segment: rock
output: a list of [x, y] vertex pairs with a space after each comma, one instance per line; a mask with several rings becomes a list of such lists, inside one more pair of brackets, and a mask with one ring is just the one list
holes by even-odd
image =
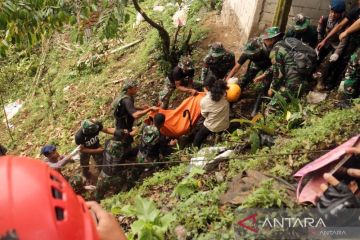
[[323, 93], [310, 91], [308, 95], [306, 97], [307, 102], [311, 104], [316, 104], [321, 102], [325, 100], [327, 96], [327, 93]]
[[215, 177], [218, 183], [220, 183], [224, 181], [224, 174], [221, 172], [215, 172]]
[[[260, 187], [263, 181], [273, 178], [263, 174], [257, 171], [249, 170], [244, 173], [239, 174], [233, 178], [233, 180], [228, 184], [228, 188], [227, 192], [220, 196], [220, 203], [222, 204], [231, 203], [229, 204], [239, 205], [243, 203], [248, 196], [253, 192], [254, 188]], [[289, 196], [291, 196], [295, 199], [294, 189], [283, 183], [283, 180], [278, 180], [278, 178], [275, 178], [276, 181], [274, 183], [276, 188], [281, 188], [286, 190]]]
[[175, 228], [175, 232], [177, 239], [178, 240], [186, 240], [186, 236], [187, 234], [186, 228], [182, 225], [180, 225]]

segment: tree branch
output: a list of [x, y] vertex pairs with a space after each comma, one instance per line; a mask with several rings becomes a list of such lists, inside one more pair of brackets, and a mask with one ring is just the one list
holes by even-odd
[[132, 0], [132, 1], [137, 12], [139, 12], [147, 23], [151, 25], [153, 27], [158, 31], [163, 43], [163, 52], [167, 60], [170, 60], [169, 56], [170, 54], [170, 37], [168, 32], [159, 24], [155, 22], [150, 18], [148, 16], [141, 8], [138, 2], [138, 0]]

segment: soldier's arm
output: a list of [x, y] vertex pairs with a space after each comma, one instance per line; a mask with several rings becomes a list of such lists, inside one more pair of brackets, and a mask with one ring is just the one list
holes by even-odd
[[356, 21], [348, 28], [342, 33], [341, 33], [339, 38], [340, 38], [341, 41], [344, 37], [345, 38], [351, 34], [360, 30], [360, 19], [359, 19]]
[[349, 21], [349, 19], [345, 17], [339, 24], [335, 26], [325, 38], [318, 44], [317, 49], [319, 49], [319, 50], [323, 47], [324, 47], [328, 40], [329, 39], [343, 28]]
[[196, 95], [197, 93], [197, 91], [195, 89], [189, 88], [182, 86], [181, 85], [181, 81], [175, 81], [175, 83], [176, 89], [180, 90], [180, 91], [189, 93], [193, 95]]
[[103, 128], [101, 131], [107, 134], [109, 134], [113, 135], [115, 131], [115, 128]]
[[84, 145], [80, 145], [80, 151], [81, 153], [96, 154], [102, 153], [105, 150], [101, 147], [94, 149], [86, 148]]
[[285, 69], [284, 68], [283, 60], [283, 56], [276, 48], [276, 52], [274, 49], [270, 54], [270, 58], [272, 63], [271, 69], [272, 75], [273, 80], [272, 80], [270, 88], [276, 90], [278, 90], [282, 82], [284, 74]]

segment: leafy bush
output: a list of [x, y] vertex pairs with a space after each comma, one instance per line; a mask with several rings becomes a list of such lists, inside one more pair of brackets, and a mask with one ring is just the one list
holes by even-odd
[[119, 212], [132, 217], [136, 217], [137, 219], [131, 226], [131, 232], [128, 239], [138, 239], [142, 240], [149, 239], [157, 239], [161, 240], [165, 238], [165, 233], [168, 231], [171, 224], [174, 220], [174, 216], [170, 213], [164, 214], [159, 211], [156, 207], [154, 202], [137, 196], [135, 200], [134, 206], [127, 205], [122, 208]]
[[195, 176], [200, 175], [205, 173], [205, 171], [204, 170], [199, 168], [193, 167], [190, 172], [188, 176], [181, 181], [175, 188], [173, 194], [173, 195], [178, 196], [182, 199], [188, 198], [191, 195], [197, 190], [198, 190], [201, 183], [200, 181], [194, 178]]

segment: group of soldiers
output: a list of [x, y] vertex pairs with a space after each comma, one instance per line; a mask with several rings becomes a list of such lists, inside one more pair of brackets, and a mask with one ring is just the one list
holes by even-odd
[[[105, 128], [97, 119], [87, 119], [81, 122], [81, 126], [75, 135], [75, 142], [78, 146], [83, 177], [70, 179], [74, 186], [83, 181], [84, 176], [88, 181], [92, 176], [89, 166], [89, 161], [91, 157], [95, 160], [100, 173], [97, 183], [96, 198], [101, 199], [110, 186], [120, 188], [128, 181], [130, 176], [125, 176], [120, 164], [138, 161], [143, 162], [150, 162], [169, 155], [176, 141], [163, 136], [160, 131], [165, 121], [165, 115], [158, 113], [159, 108], [167, 108], [175, 89], [195, 96], [202, 89], [203, 82], [209, 75], [225, 82], [229, 82], [244, 64], [249, 61], [247, 69], [237, 84], [244, 90], [252, 83], [261, 83], [261, 94], [271, 96], [277, 92], [286, 96], [298, 96], [310, 89], [312, 79], [317, 80], [317, 90], [332, 89], [341, 81], [340, 88], [344, 98], [353, 98], [359, 96], [360, 41], [357, 32], [360, 28], [360, 8], [356, 8], [346, 15], [344, 0], [332, 0], [329, 15], [321, 17], [317, 28], [311, 25], [309, 18], [299, 14], [293, 19], [293, 25], [284, 33], [277, 27], [268, 27], [263, 34], [247, 42], [242, 49], [242, 53], [237, 61], [233, 53], [225, 49], [222, 43], [218, 42], [211, 44], [209, 51], [203, 61], [200, 81], [194, 81], [195, 72], [192, 60], [187, 56], [181, 58], [178, 65], [172, 69], [166, 78], [164, 88], [159, 94], [159, 101], [158, 106], [135, 106], [135, 96], [138, 90], [138, 83], [132, 80], [126, 81], [123, 86], [118, 97], [113, 103], [115, 128]], [[59, 154], [54, 145], [45, 145], [41, 151], [49, 165], [59, 171], [71, 158]], [[134, 126], [134, 121], [144, 116], [150, 112], [156, 112], [154, 116], [141, 130], [140, 134]], [[113, 136], [101, 146], [99, 137], [100, 131]], [[132, 147], [135, 135], [140, 135], [140, 143], [138, 147]]]
[[[345, 99], [354, 98], [359, 95], [359, 68], [360, 50], [357, 50], [359, 45], [359, 38], [357, 33], [356, 24], [352, 25], [359, 19], [360, 11], [358, 6], [347, 14], [345, 10], [346, 6], [344, 0], [331, 0], [330, 9], [328, 16], [321, 16], [317, 27], [312, 25], [310, 19], [301, 14], [296, 15], [293, 19], [293, 23], [284, 34], [278, 27], [271, 27], [266, 29], [264, 34], [248, 41], [242, 49], [242, 53], [236, 63], [233, 53], [225, 49], [221, 43], [215, 43], [211, 45], [208, 55], [205, 57], [201, 74], [202, 82], [207, 74], [211, 73], [220, 79], [228, 80], [234, 76], [245, 63], [249, 61], [246, 73], [241, 78], [238, 83], [243, 91], [253, 82], [263, 83], [262, 92], [270, 96], [274, 95], [274, 90], [286, 96], [290, 94], [295, 97], [311, 89], [312, 85], [316, 83], [316, 90], [330, 90], [340, 85], [339, 90], [340, 96]], [[195, 95], [197, 87], [193, 80], [194, 72], [192, 63], [189, 58], [185, 58], [169, 75], [166, 86], [163, 92], [169, 93], [168, 89], [177, 89]], [[160, 100], [165, 108], [168, 104], [170, 94], [160, 94]]]

